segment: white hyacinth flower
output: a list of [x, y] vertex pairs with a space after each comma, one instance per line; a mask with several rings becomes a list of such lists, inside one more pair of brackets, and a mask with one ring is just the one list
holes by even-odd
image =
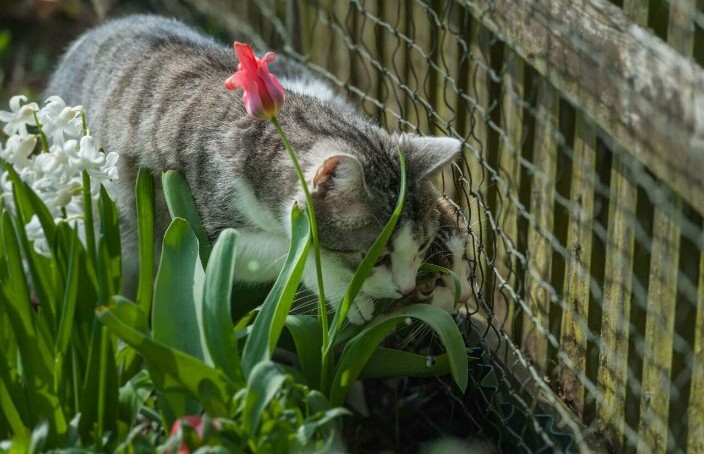
[[52, 96], [47, 99], [46, 104], [39, 112], [38, 117], [45, 135], [51, 139], [52, 144], [60, 144], [69, 139], [76, 139], [81, 136], [83, 128], [81, 114], [82, 106], [71, 107], [67, 107], [62, 99], [57, 96]]
[[30, 156], [36, 146], [37, 140], [36, 136], [32, 136], [28, 135], [24, 136], [20, 135], [11, 135], [8, 139], [5, 145], [0, 151], [0, 158], [10, 163], [19, 171], [25, 168], [30, 167], [32, 162]]
[[35, 126], [36, 122], [34, 116], [35, 112], [39, 111], [38, 105], [34, 102], [22, 105], [21, 103], [26, 102], [27, 98], [22, 95], [12, 96], [9, 103], [10, 111], [0, 111], [0, 121], [6, 123], [2, 130], [9, 135], [18, 134], [22, 136], [28, 136], [27, 126]]
[[[44, 202], [56, 222], [68, 222], [77, 229], [81, 238], [85, 241], [84, 215], [82, 194], [83, 180], [82, 172], [86, 172], [90, 178], [91, 196], [96, 200], [99, 196], [101, 183], [114, 197], [114, 182], [118, 177], [116, 164], [119, 156], [113, 152], [106, 154], [96, 145], [94, 139], [83, 127], [82, 108], [66, 106], [63, 100], [56, 95], [48, 98], [43, 109], [38, 109], [37, 103], [26, 103], [27, 99], [23, 96], [14, 96], [10, 102], [10, 111], [0, 111], [0, 123], [6, 123], [2, 129], [8, 136], [4, 144], [0, 140], [0, 160], [10, 164], [18, 174]], [[36, 253], [48, 256], [51, 252], [38, 217], [34, 216], [25, 227], [28, 238], [33, 242]], [[9, 173], [0, 168], [0, 202], [11, 214], [16, 214]], [[38, 133], [29, 133], [28, 126], [37, 127]], [[42, 144], [42, 152], [36, 152], [38, 142]], [[42, 134], [47, 137], [48, 142], [39, 139]], [[35, 119], [35, 113], [39, 121], [38, 125]]]

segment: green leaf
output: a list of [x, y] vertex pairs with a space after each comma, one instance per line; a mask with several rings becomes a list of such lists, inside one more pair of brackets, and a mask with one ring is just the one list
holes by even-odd
[[349, 388], [359, 376], [361, 371], [378, 346], [385, 336], [408, 317], [416, 318], [428, 324], [437, 334], [447, 351], [452, 376], [455, 382], [462, 391], [466, 389], [468, 378], [468, 361], [463, 340], [459, 330], [452, 317], [445, 311], [437, 307], [426, 304], [414, 304], [403, 308], [395, 313], [381, 316], [372, 321], [365, 329], [347, 343], [341, 355], [336, 370], [330, 393], [330, 401], [333, 406], [341, 405], [344, 401]]
[[43, 201], [31, 188], [27, 183], [21, 180], [19, 176], [11, 165], [6, 166], [10, 180], [13, 184], [13, 190], [15, 197], [15, 202], [25, 221], [29, 221], [33, 214], [37, 214], [39, 220], [45, 233], [50, 245], [54, 237], [54, 231], [56, 227], [53, 217]]
[[63, 366], [63, 362], [68, 350], [69, 345], [73, 334], [73, 326], [77, 302], [79, 277], [80, 273], [79, 254], [79, 249], [77, 245], [80, 241], [75, 233], [71, 237], [70, 250], [67, 258], [68, 260], [66, 282], [64, 288], [63, 302], [60, 308], [59, 319], [59, 324], [54, 349], [54, 353], [55, 363], [54, 367], [55, 373], [55, 383], [58, 385], [68, 385], [68, 383], [62, 383], [61, 371]]
[[310, 230], [308, 220], [297, 205], [293, 209], [291, 215], [291, 230], [292, 238], [287, 258], [282, 270], [255, 320], [251, 335], [247, 340], [243, 351], [242, 362], [244, 376], [248, 378], [256, 363], [270, 359], [283, 328], [301, 278], [310, 245]]
[[20, 383], [13, 379], [11, 375], [15, 375], [16, 371], [12, 370], [6, 357], [4, 351], [0, 348], [0, 411], [9, 424], [9, 429], [17, 436], [23, 437], [28, 437], [29, 433], [26, 427], [26, 421], [28, 421], [29, 409], [28, 404]]
[[155, 284], [154, 303], [152, 314], [152, 333], [154, 340], [189, 354], [206, 362], [211, 362], [205, 347], [201, 326], [203, 286], [205, 275], [198, 258], [198, 242], [187, 222], [179, 217], [172, 221], [165, 234], [161, 258]]
[[121, 418], [132, 427], [135, 423], [138, 413], [147, 401], [153, 390], [153, 385], [147, 370], [143, 369], [138, 373], [131, 377], [129, 381], [119, 389], [119, 401]]
[[172, 218], [180, 217], [186, 219], [190, 225], [198, 239], [200, 247], [200, 257], [204, 268], [208, 264], [211, 247], [206, 231], [202, 224], [201, 219], [194, 202], [187, 182], [179, 172], [171, 170], [162, 174], [162, 183], [164, 194], [170, 214]]
[[[115, 292], [121, 291], [121, 277], [122, 273], [121, 262], [121, 241], [117, 208], [104, 187], [101, 186], [98, 206], [100, 218], [101, 236], [101, 240], [104, 244], [103, 256], [101, 260], [102, 266], [106, 267], [106, 275], [110, 282], [110, 288]], [[108, 297], [112, 296], [112, 292]]]
[[118, 405], [118, 389], [117, 368], [115, 362], [115, 357], [109, 335], [108, 330], [95, 319], [88, 359], [87, 370], [81, 395], [81, 417], [77, 428], [82, 440], [92, 440], [96, 443], [97, 451], [101, 451], [104, 432], [116, 433], [117, 429]]
[[[205, 336], [202, 329], [203, 323], [201, 319], [203, 312], [202, 304], [204, 272], [198, 257], [198, 241], [187, 222], [180, 218], [174, 218], [167, 230], [163, 242], [162, 255], [156, 278], [152, 316], [152, 335], [154, 340], [188, 354], [212, 365], [205, 343]], [[192, 399], [177, 393], [170, 393], [163, 396], [176, 415], [200, 413], [200, 405]]]
[[221, 233], [215, 245], [206, 271], [203, 295], [203, 309], [201, 330], [204, 334], [208, 350], [215, 366], [221, 368], [233, 382], [244, 385], [236, 340], [234, 335], [231, 311], [231, 296], [234, 280], [235, 268], [236, 246], [238, 235], [234, 229], [225, 229]]
[[[53, 345], [48, 344], [47, 335], [37, 331], [35, 320], [36, 316], [31, 307], [28, 290], [25, 283], [20, 283], [14, 286], [3, 285], [2, 293], [7, 302], [3, 306], [15, 334], [22, 368], [22, 378], [26, 391], [30, 409], [33, 413], [30, 425], [38, 422], [35, 418], [40, 416], [50, 421], [50, 426], [54, 434], [62, 435], [66, 430], [67, 423], [57, 396], [50, 389], [53, 382], [52, 366], [53, 360], [50, 351]], [[16, 240], [17, 236], [9, 215], [6, 211], [2, 217], [2, 241], [9, 267], [15, 270], [22, 270], [22, 260]], [[13, 351], [5, 353], [5, 357], [18, 354]], [[19, 293], [7, 295], [8, 291], [13, 289]], [[17, 278], [18, 282], [24, 279]]]
[[51, 328], [50, 333], [56, 326], [56, 314], [58, 302], [58, 296], [63, 293], [55, 287], [59, 280], [57, 267], [52, 266], [51, 260], [37, 254], [27, 236], [25, 226], [29, 221], [33, 214], [37, 214], [48, 242], [51, 248], [55, 237], [55, 226], [50, 213], [44, 204], [25, 182], [21, 181], [12, 167], [8, 165], [6, 168], [13, 184], [13, 194], [17, 211], [17, 216], [16, 220], [17, 228], [16, 234], [23, 251], [33, 284], [33, 289], [36, 295], [43, 314], [42, 323]]
[[264, 410], [269, 403], [279, 391], [285, 382], [287, 377], [279, 368], [276, 364], [270, 361], [262, 361], [255, 365], [251, 372], [248, 381], [248, 385], [243, 415], [243, 428], [251, 437], [255, 434]]
[[373, 353], [361, 372], [359, 378], [363, 379], [370, 378], [381, 378], [405, 376], [418, 377], [429, 377], [449, 374], [451, 371], [449, 361], [449, 356], [447, 353], [435, 356], [431, 359], [426, 356], [400, 350], [382, 348], [378, 348]]
[[320, 381], [322, 361], [322, 340], [321, 331], [322, 329], [320, 321], [316, 316], [296, 315], [289, 315], [286, 319], [286, 326], [291, 334], [295, 344], [301, 374], [305, 377], [308, 386], [314, 389], [318, 389], [320, 385]]
[[2, 245], [2, 252], [8, 272], [6, 279], [3, 279], [2, 284], [5, 293], [8, 300], [19, 301], [29, 306], [30, 298], [29, 288], [24, 273], [17, 273], [17, 270], [22, 270], [22, 259], [13, 222], [8, 212], [3, 211], [2, 216], [2, 226], [0, 229]]
[[46, 421], [43, 421], [37, 425], [32, 432], [30, 442], [29, 454], [39, 454], [44, 452], [44, 445], [46, 444], [49, 437], [49, 426]]
[[[136, 305], [123, 299], [114, 299], [114, 304], [108, 307], [99, 307], [97, 311], [99, 320], [123, 340], [137, 350], [144, 358], [152, 380], [157, 389], [165, 393], [187, 393], [196, 398], [200, 398], [201, 403], [211, 417], [223, 417], [228, 415], [231, 398], [237, 387], [221, 372], [209, 366], [202, 361], [192, 356], [153, 340], [132, 325], [135, 321], [144, 319], [144, 316]], [[169, 425], [174, 421], [169, 421]]]
[[404, 157], [400, 147], [398, 153], [399, 157], [401, 178], [399, 195], [396, 206], [390, 218], [387, 222], [384, 228], [372, 245], [359, 265], [354, 275], [343, 300], [335, 314], [332, 322], [330, 335], [328, 344], [325, 351], [325, 355], [328, 355], [335, 342], [336, 337], [343, 324], [351, 305], [377, 260], [383, 251], [387, 242], [391, 236], [400, 217], [402, 211], [406, 193], [406, 166]]
[[136, 183], [136, 210], [138, 226], [139, 256], [139, 281], [136, 300], [142, 312], [148, 316], [151, 312], [154, 284], [154, 267], [155, 263], [154, 256], [154, 212], [154, 192], [152, 175], [148, 169], [139, 167]]
[[298, 428], [296, 436], [298, 442], [305, 447], [310, 443], [315, 433], [320, 430], [326, 433], [325, 439], [329, 439], [332, 431], [332, 423], [344, 416], [353, 414], [348, 410], [341, 407], [336, 407], [308, 419]]

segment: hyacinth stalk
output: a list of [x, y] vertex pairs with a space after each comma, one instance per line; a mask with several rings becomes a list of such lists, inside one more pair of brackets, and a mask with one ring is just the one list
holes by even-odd
[[[291, 145], [277, 118], [278, 113], [284, 104], [285, 96], [284, 90], [277, 78], [268, 71], [268, 63], [272, 62], [276, 57], [274, 53], [268, 52], [261, 58], [257, 58], [248, 44], [235, 42], [233, 47], [235, 55], [239, 62], [236, 72], [225, 81], [225, 87], [230, 90], [236, 90], [240, 88], [244, 90], [243, 101], [249, 115], [257, 118], [271, 121], [279, 135], [292, 162], [305, 195], [316, 267], [318, 290], [318, 311], [322, 326], [322, 337], [324, 349], [328, 346], [328, 328], [327, 309], [323, 283], [320, 253], [320, 245], [315, 212], [310, 193], [301, 168]], [[328, 371], [325, 364], [322, 369], [324, 375]], [[323, 361], [327, 362], [327, 355], [323, 355]]]

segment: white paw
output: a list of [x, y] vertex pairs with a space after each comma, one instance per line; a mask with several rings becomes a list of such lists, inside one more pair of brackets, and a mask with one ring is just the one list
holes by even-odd
[[374, 312], [374, 304], [372, 299], [362, 295], [358, 295], [354, 303], [350, 308], [347, 317], [351, 324], [361, 325], [373, 318]]

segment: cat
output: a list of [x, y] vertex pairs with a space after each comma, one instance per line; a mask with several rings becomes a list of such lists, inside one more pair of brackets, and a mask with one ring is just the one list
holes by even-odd
[[[124, 282], [133, 289], [137, 264], [136, 217], [133, 191], [138, 167], [147, 167], [158, 180], [162, 172], [173, 169], [180, 171], [187, 181], [211, 242], [226, 227], [239, 230], [235, 279], [245, 282], [267, 282], [275, 280], [283, 264], [290, 240], [290, 213], [294, 202], [305, 207], [305, 199], [292, 165], [271, 122], [247, 116], [241, 96], [222, 87], [237, 65], [230, 47], [223, 46], [174, 19], [139, 14], [107, 22], [81, 35], [62, 57], [45, 90], [46, 95], [59, 95], [70, 105], [83, 105], [91, 133], [106, 150], [119, 152], [118, 210], [123, 234]], [[400, 189], [400, 169], [397, 150], [400, 146], [407, 162], [407, 193], [402, 215], [384, 252], [365, 282], [347, 317], [352, 323], [361, 324], [373, 318], [375, 298], [397, 299], [416, 290], [416, 274], [439, 228], [437, 205], [440, 196], [432, 181], [440, 171], [459, 156], [462, 142], [454, 138], [391, 134], [370, 122], [303, 66], [281, 57], [269, 67], [280, 79], [288, 95], [278, 118], [293, 146], [307, 180], [318, 220], [326, 299], [337, 308], [360, 261], [393, 212]], [[161, 237], [170, 219], [157, 186], [157, 239]], [[310, 253], [303, 274], [303, 285], [318, 293], [314, 260]]]
[[441, 308], [451, 313], [455, 313], [470, 300], [473, 295], [473, 290], [470, 282], [471, 264], [468, 255], [470, 237], [466, 220], [459, 210], [450, 200], [443, 198], [438, 201], [437, 208], [439, 215], [439, 228], [433, 242], [426, 252], [425, 263], [441, 266], [450, 270], [457, 276], [460, 284], [458, 306], [455, 306], [455, 282], [451, 274], [430, 272], [418, 274], [416, 294], [408, 299], [412, 301], [424, 301]]

